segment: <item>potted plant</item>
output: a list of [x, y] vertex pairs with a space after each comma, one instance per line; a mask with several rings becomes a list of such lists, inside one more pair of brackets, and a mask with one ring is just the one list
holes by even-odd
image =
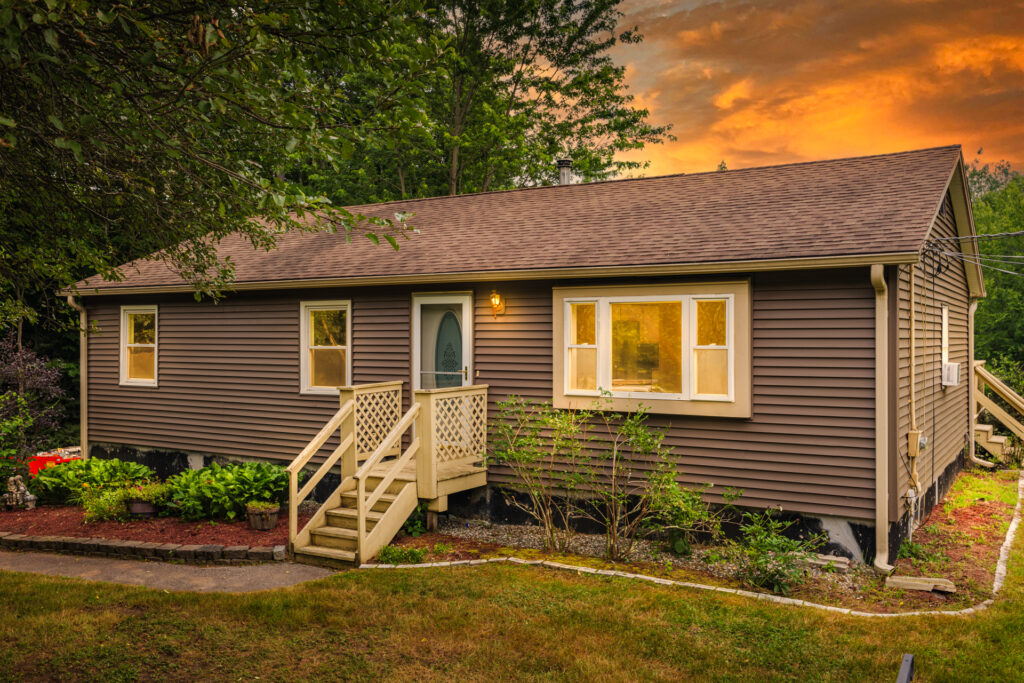
[[271, 530], [276, 526], [280, 510], [280, 506], [277, 502], [257, 501], [251, 501], [246, 504], [247, 517], [250, 527], [256, 530]]
[[158, 483], [146, 483], [148, 484], [137, 485], [132, 488], [127, 500], [127, 508], [130, 515], [134, 518], [151, 518], [156, 515], [160, 504], [165, 500], [168, 492], [166, 485]]

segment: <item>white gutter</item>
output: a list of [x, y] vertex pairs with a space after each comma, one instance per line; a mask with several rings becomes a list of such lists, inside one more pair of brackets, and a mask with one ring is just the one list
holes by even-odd
[[67, 294], [67, 303], [79, 313], [80, 343], [80, 369], [79, 373], [80, 389], [80, 445], [82, 458], [88, 458], [88, 380], [88, 318], [86, 309], [75, 300], [75, 295]]
[[884, 265], [872, 264], [870, 270], [871, 282], [875, 290], [875, 486], [875, 551], [874, 568], [889, 574], [895, 568], [889, 564], [888, 550], [889, 468], [889, 422], [888, 418], [889, 384], [888, 300]]

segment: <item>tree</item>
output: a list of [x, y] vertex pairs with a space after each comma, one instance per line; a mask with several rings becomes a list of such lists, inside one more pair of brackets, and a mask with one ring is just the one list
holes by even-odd
[[[120, 262], [156, 253], [196, 287], [197, 294], [216, 294], [231, 281], [232, 263], [218, 260], [215, 245], [227, 235], [241, 234], [256, 248], [271, 249], [284, 228], [358, 232], [396, 244], [405, 228], [401, 221], [370, 221], [310, 195], [284, 177], [284, 169], [301, 157], [329, 169], [354, 149], [388, 133], [382, 126], [411, 127], [423, 119], [425, 85], [434, 81], [443, 44], [415, 31], [416, 0], [330, 2], [326, 0], [276, 0], [272, 3], [155, 0], [91, 3], [80, 0], [0, 0], [0, 326], [18, 323], [35, 320], [52, 292], [96, 271], [115, 280]], [[314, 227], [307, 219], [311, 210], [321, 218]], [[332, 78], [322, 78], [328, 64]]]
[[[1003, 355], [1017, 362], [1024, 362], [1024, 266], [1024, 234], [979, 240], [979, 249], [985, 259], [984, 276], [987, 296], [980, 301], [975, 318], [976, 356], [983, 360]], [[1024, 231], [1024, 176], [1015, 173], [1002, 186], [975, 197], [973, 204], [974, 219], [979, 235], [1008, 233]]]
[[601, 179], [645, 166], [639, 162], [616, 159], [617, 154], [667, 140], [669, 127], [650, 125], [647, 110], [636, 108], [624, 82], [625, 68], [614, 63], [609, 52], [617, 45], [641, 42], [637, 29], [618, 30], [620, 0], [433, 0], [417, 27], [424, 40], [447, 41], [452, 50], [444, 58], [445, 70], [437, 72], [425, 92], [426, 119], [416, 126], [397, 126], [387, 111], [377, 121], [390, 135], [364, 140], [336, 174], [322, 164], [308, 164], [294, 171], [295, 179], [343, 204], [412, 197], [444, 195], [556, 183], [555, 158], [572, 157], [576, 175], [585, 181]]

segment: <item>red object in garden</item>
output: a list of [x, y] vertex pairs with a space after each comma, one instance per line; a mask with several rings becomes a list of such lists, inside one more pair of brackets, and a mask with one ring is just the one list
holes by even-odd
[[30, 477], [35, 477], [41, 470], [51, 466], [74, 460], [81, 459], [80, 447], [72, 447], [68, 448], [62, 448], [51, 451], [43, 452], [37, 454], [30, 459], [28, 463]]

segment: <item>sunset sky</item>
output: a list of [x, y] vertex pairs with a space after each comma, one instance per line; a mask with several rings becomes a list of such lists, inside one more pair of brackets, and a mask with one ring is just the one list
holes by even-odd
[[1024, 170], [1024, 0], [805, 0], [783, 1], [625, 0], [623, 27], [637, 25], [646, 38], [642, 44], [618, 47], [614, 57], [627, 66], [627, 79], [639, 105], [649, 109], [654, 123], [672, 123], [677, 141], [649, 148], [631, 157], [652, 161], [646, 175], [713, 170], [723, 158], [730, 168], [887, 152], [960, 143], [969, 162], [983, 146], [982, 162], [1008, 161]]

